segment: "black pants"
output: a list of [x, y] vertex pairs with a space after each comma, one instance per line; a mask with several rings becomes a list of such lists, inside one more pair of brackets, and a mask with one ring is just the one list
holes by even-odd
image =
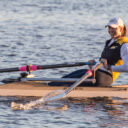
[[[112, 82], [112, 75], [109, 73], [99, 69], [99, 70], [96, 71], [95, 74], [96, 83], [87, 83], [85, 82], [80, 85], [81, 86], [102, 86], [103, 87], [107, 86], [111, 86]], [[71, 73], [67, 75], [66, 75], [63, 77], [61, 78], [80, 78], [85, 74], [87, 70], [85, 69], [80, 69], [82, 70], [78, 70]], [[74, 83], [64, 82], [52, 82], [50, 83], [49, 84], [49, 85], [54, 86], [69, 86]]]

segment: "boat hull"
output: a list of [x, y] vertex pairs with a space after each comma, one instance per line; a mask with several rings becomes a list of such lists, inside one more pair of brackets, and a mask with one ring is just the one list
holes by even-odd
[[[44, 96], [53, 91], [58, 90], [66, 90], [68, 87], [49, 86], [48, 87], [47, 83], [37, 82], [15, 82], [17, 83], [13, 83], [0, 85], [0, 96], [33, 96], [40, 97]], [[85, 98], [102, 97], [113, 97], [128, 98], [128, 85], [119, 85], [121, 86], [105, 87], [77, 87], [66, 96], [68, 97]]]

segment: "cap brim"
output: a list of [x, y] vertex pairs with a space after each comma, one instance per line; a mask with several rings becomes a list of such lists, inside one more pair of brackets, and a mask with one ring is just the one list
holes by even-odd
[[108, 27], [117, 28], [118, 26], [119, 25], [112, 24], [111, 25], [107, 25], [104, 27]]

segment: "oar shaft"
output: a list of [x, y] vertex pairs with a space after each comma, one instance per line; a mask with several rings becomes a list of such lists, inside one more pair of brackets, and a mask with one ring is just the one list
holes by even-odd
[[78, 80], [69, 88], [65, 91], [66, 94], [70, 93], [75, 87], [79, 85], [84, 81], [91, 75], [87, 72], [82, 78]]
[[41, 65], [37, 66], [38, 71], [39, 70], [41, 69], [45, 69], [58, 68], [71, 67], [73, 67], [78, 66], [89, 65], [89, 62], [77, 62], [75, 63], [66, 63], [62, 64], [50, 65]]
[[10, 68], [0, 69], [0, 73], [7, 72], [13, 72], [20, 71], [18, 67], [14, 67], [16, 68]]
[[[93, 76], [92, 75], [92, 73], [89, 69], [89, 71], [86, 71], [88, 72], [84, 75], [77, 81], [69, 88], [65, 91], [66, 96], [69, 92], [70, 92], [76, 87], [78, 86], [89, 77]], [[96, 71], [97, 70], [103, 65], [101, 61], [100, 63], [95, 66], [93, 70]]]
[[[93, 74], [91, 70], [88, 70], [90, 71], [86, 71], [88, 72], [78, 80], [70, 87], [62, 93], [58, 95], [54, 96], [50, 98], [45, 101], [46, 103], [51, 102], [62, 99], [63, 98], [69, 93], [76, 87], [78, 86], [89, 77], [93, 75], [91, 74]], [[102, 67], [102, 62], [101, 62], [96, 66], [95, 67], [93, 70], [95, 71], [99, 68], [100, 68], [101, 65]]]
[[[10, 72], [23, 71], [33, 71], [47, 69], [59, 68], [70, 67], [81, 66], [86, 65], [90, 65], [90, 63], [88, 62], [76, 62], [74, 63], [66, 63], [60, 64], [46, 65], [31, 65], [19, 67], [11, 68], [0, 69], [0, 73], [6, 72]], [[94, 64], [96, 64], [95, 62]]]

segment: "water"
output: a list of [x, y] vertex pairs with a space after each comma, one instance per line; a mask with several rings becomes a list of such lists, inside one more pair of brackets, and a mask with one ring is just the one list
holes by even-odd
[[[0, 56], [0, 68], [16, 67], [28, 64], [54, 64], [58, 63], [69, 62], [86, 61], [92, 58], [98, 60], [104, 46], [105, 40], [109, 38], [107, 31], [104, 27], [110, 18], [117, 16], [122, 17], [126, 25], [128, 25], [128, 19], [127, 14], [128, 10], [126, 0], [110, 0], [112, 1], [104, 0], [101, 1], [97, 0], [1, 0], [0, 3]], [[106, 110], [100, 102], [95, 105], [90, 107], [88, 112], [84, 110], [89, 106], [86, 104], [83, 105], [79, 104], [69, 104], [69, 107], [67, 111], [62, 112], [55, 110], [56, 111], [51, 111], [44, 109], [25, 111], [12, 111], [10, 108], [10, 103], [16, 98], [6, 98], [0, 97], [0, 128], [5, 128], [3, 127], [12, 128], [16, 127], [23, 128], [36, 128], [59, 128], [71, 127], [76, 128], [97, 128], [101, 127], [112, 128], [124, 128], [128, 127], [128, 123], [127, 117], [128, 111], [126, 105], [121, 105], [116, 107], [122, 110], [121, 112], [114, 113], [114, 110]], [[34, 72], [35, 76], [40, 77], [42, 76], [47, 77], [60, 77], [79, 68], [69, 68], [49, 70], [40, 71]], [[127, 75], [128, 74], [124, 73], [116, 80], [115, 84], [127, 84]], [[19, 75], [19, 73], [4, 73], [0, 75], [0, 79]]]

